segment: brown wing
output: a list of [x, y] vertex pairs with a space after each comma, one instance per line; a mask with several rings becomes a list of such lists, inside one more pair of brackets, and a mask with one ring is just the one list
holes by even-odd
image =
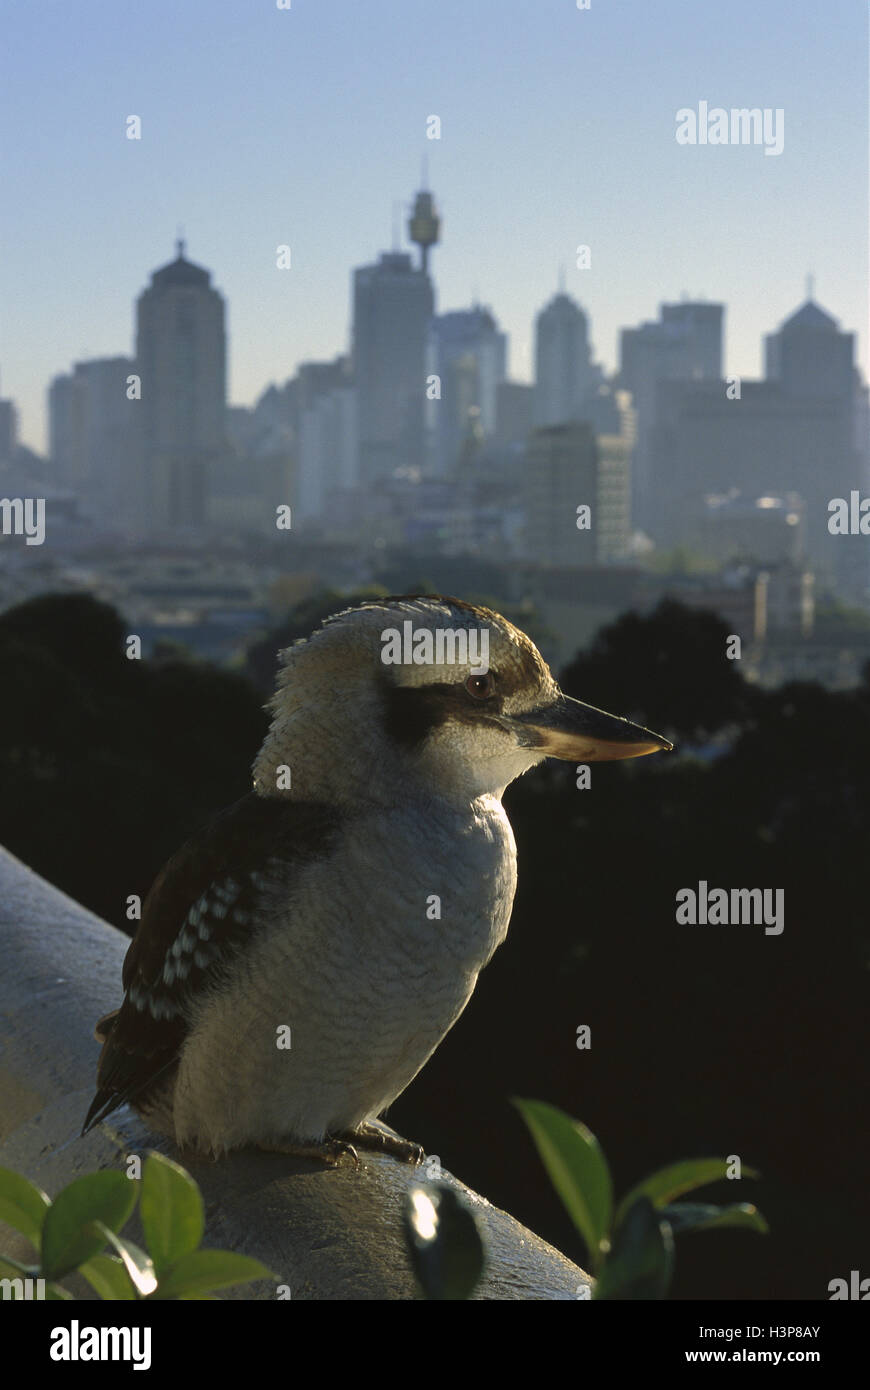
[[144, 1100], [149, 1090], [175, 1068], [187, 1033], [189, 1004], [264, 925], [271, 911], [292, 892], [293, 879], [304, 863], [326, 851], [340, 823], [333, 809], [320, 804], [261, 797], [252, 792], [216, 816], [165, 864], [146, 898], [141, 921], [125, 958], [122, 975], [125, 997], [120, 1008], [97, 1021], [95, 1035], [103, 1044], [97, 1071], [97, 1092], [84, 1122], [83, 1134], [128, 1100]]

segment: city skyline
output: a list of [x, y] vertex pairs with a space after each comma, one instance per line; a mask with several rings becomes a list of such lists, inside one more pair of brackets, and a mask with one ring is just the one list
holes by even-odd
[[[760, 362], [755, 372], [750, 375], [732, 372], [728, 365], [729, 304], [722, 301], [692, 298], [684, 293], [677, 302], [661, 297], [646, 316], [617, 327], [617, 344], [613, 361], [602, 365], [608, 378], [618, 377], [623, 333], [634, 334], [657, 323], [656, 316], [663, 308], [675, 312], [683, 303], [688, 307], [706, 306], [722, 310], [722, 376], [741, 375], [747, 380], [758, 381], [765, 378], [768, 368], [766, 357], [768, 342], [804, 303], [811, 302], [829, 309], [815, 293], [814, 276], [807, 274], [802, 295], [798, 295], [781, 320], [764, 328], [759, 345]], [[136, 306], [148, 287], [144, 285], [134, 299], [131, 346], [93, 356], [80, 357], [58, 368], [45, 384], [45, 438], [42, 447], [37, 447], [28, 439], [19, 402], [11, 393], [3, 396], [17, 408], [17, 435], [19, 442], [50, 458], [50, 425], [48, 401], [55, 381], [90, 363], [122, 359], [129, 360], [131, 371], [136, 361]], [[509, 368], [502, 381], [534, 387], [538, 382], [534, 357], [537, 322], [558, 300], [566, 298], [581, 310], [586, 319], [589, 333], [588, 348], [591, 355], [599, 357], [594, 340], [594, 322], [578, 296], [563, 289], [564, 276], [560, 274], [559, 283], [535, 311], [529, 329], [532, 363], [527, 374], [521, 375], [510, 369], [511, 334], [505, 333]], [[234, 400], [227, 392], [227, 408], [251, 409], [271, 386], [280, 387], [294, 378], [300, 368], [352, 354], [352, 327], [350, 323], [347, 341], [334, 346], [323, 360], [304, 353], [288, 373], [278, 371], [261, 382], [250, 399], [244, 401]], [[441, 320], [466, 314], [493, 312], [500, 323], [497, 306], [477, 300], [459, 308], [441, 309], [437, 303], [437, 279], [429, 266], [437, 304], [432, 319], [433, 327]], [[232, 308], [231, 298], [216, 281], [213, 269], [188, 255], [186, 239], [175, 237], [176, 253], [208, 273], [218, 294], [222, 295], [228, 318]], [[843, 332], [853, 332], [857, 345], [863, 341], [860, 329], [833, 316]], [[147, 280], [168, 269], [176, 258], [172, 257], [149, 272], [142, 280]], [[231, 336], [227, 333], [227, 378], [232, 373]], [[865, 381], [867, 374], [860, 359], [857, 364]], [[410, 243], [406, 240], [400, 251], [408, 254]], [[369, 266], [352, 267], [352, 276]], [[395, 251], [382, 251], [380, 257], [395, 255]]]
[[[132, 303], [182, 225], [192, 260], [208, 267], [229, 305], [229, 402], [250, 406], [270, 381], [286, 381], [304, 360], [328, 360], [349, 347], [352, 271], [390, 248], [397, 200], [402, 237], [423, 154], [444, 225], [430, 261], [439, 313], [487, 303], [510, 340], [509, 378], [533, 380], [533, 317], [555, 294], [564, 265], [567, 291], [588, 313], [595, 356], [609, 373], [617, 366], [619, 330], [655, 317], [659, 304], [687, 297], [727, 304], [726, 371], [755, 379], [762, 376], [763, 342], [805, 298], [805, 276], [815, 274], [815, 298], [858, 338], [858, 359], [866, 374], [866, 10], [844, 2], [825, 10], [772, 2], [761, 16], [739, 0], [725, 25], [677, 0], [663, 16], [634, 3], [617, 12], [564, 5], [483, 4], [471, 19], [456, 3], [402, 8], [377, 0], [362, 11], [341, 3], [248, 14], [222, 0], [178, 13], [160, 2], [123, 17], [103, 3], [53, 8], [49, 27], [26, 11], [14, 17], [0, 117], [16, 138], [5, 160], [2, 393], [18, 404], [21, 441], [45, 453], [45, 395], [49, 380], [78, 362], [132, 351]], [[784, 152], [768, 159], [761, 148], [683, 147], [674, 138], [675, 112], [706, 100], [785, 111]], [[134, 112], [142, 118], [142, 140], [126, 140], [125, 121]], [[71, 50], [77, 52], [77, 84], [59, 82]], [[293, 246], [292, 269], [276, 269], [276, 247]], [[427, 140], [427, 118], [436, 113], [442, 123], [441, 140]], [[577, 245], [591, 246], [591, 268], [574, 267]], [[320, 82], [327, 60], [334, 82]]]

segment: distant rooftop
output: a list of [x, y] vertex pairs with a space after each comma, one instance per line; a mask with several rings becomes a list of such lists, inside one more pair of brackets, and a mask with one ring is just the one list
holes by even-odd
[[176, 259], [153, 273], [151, 278], [153, 287], [163, 288], [174, 285], [182, 285], [208, 287], [211, 279], [210, 272], [186, 259], [184, 255], [185, 242], [180, 238], [176, 243], [177, 254]]
[[563, 291], [558, 291], [539, 313], [539, 317], [544, 314], [551, 315], [555, 312], [568, 316], [586, 319], [587, 315], [576, 300]]
[[839, 330], [839, 322], [817, 305], [812, 299], [808, 299], [802, 306], [781, 325], [780, 332], [784, 332], [796, 329], [821, 329], [827, 331], [835, 332]]

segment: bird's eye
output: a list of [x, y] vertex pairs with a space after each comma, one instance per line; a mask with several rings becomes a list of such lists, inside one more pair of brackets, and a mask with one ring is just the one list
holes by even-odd
[[465, 690], [476, 699], [485, 699], [494, 693], [494, 683], [491, 673], [469, 676], [465, 682]]

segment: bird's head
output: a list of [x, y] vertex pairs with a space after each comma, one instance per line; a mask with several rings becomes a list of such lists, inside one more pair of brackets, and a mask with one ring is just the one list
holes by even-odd
[[254, 769], [257, 791], [274, 795], [278, 765], [290, 768], [293, 795], [354, 800], [361, 794], [394, 797], [402, 786], [422, 784], [438, 795], [471, 798], [490, 793], [501, 795], [508, 783], [549, 756], [580, 763], [635, 757], [671, 748], [671, 744], [651, 731], [563, 695], [533, 641], [497, 612], [439, 596], [407, 596], [373, 601], [330, 617], [310, 638], [284, 651], [277, 692], [270, 703], [272, 726]]

